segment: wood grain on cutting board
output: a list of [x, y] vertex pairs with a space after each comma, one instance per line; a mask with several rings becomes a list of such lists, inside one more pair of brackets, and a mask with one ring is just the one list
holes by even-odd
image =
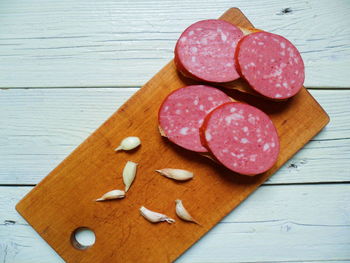
[[[199, 155], [179, 148], [160, 136], [158, 130], [157, 113], [162, 100], [173, 90], [195, 82], [179, 77], [172, 60], [56, 168], [16, 206], [17, 210], [50, 245], [68, 262], [172, 262], [241, 202], [327, 124], [329, 120], [327, 115], [304, 87], [294, 98], [284, 102], [265, 101], [229, 90], [230, 95], [259, 107], [269, 114], [277, 128], [281, 142], [281, 151], [276, 165], [269, 172], [253, 177], [246, 177], [235, 174]], [[123, 189], [122, 172], [125, 163], [129, 160], [139, 163], [136, 179], [125, 199], [101, 203], [92, 201], [111, 189]], [[78, 250], [71, 245], [70, 236], [75, 229], [82, 226], [91, 228], [95, 232], [96, 240], [95, 244], [87, 250]], [[164, 178], [153, 170], [167, 167], [182, 168], [196, 172], [195, 178], [188, 182], [180, 183]], [[166, 223], [152, 224], [140, 216], [139, 209], [142, 205], [152, 210], [164, 213], [176, 219], [176, 223], [172, 225]], [[135, 151], [114, 153], [114, 149], [123, 138], [131, 135], [140, 136], [143, 145]], [[201, 226], [181, 221], [175, 215], [175, 199], [181, 199], [188, 210], [201, 224]], [[234, 8], [228, 10], [221, 18], [232, 23], [245, 27], [252, 26], [239, 10]]]

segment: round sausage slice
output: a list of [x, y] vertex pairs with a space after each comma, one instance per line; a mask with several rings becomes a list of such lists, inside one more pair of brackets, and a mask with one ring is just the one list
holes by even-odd
[[182, 72], [185, 76], [204, 81], [213, 82], [228, 82], [239, 78], [239, 75], [236, 70], [234, 63], [234, 56], [237, 43], [243, 36], [243, 32], [237, 27], [225, 21], [221, 20], [212, 19], [197, 22], [188, 27], [181, 35], [177, 42], [175, 49], [175, 63], [180, 72]]
[[304, 82], [305, 75], [304, 72], [304, 64], [301, 56], [298, 50], [292, 43], [283, 37], [278, 35], [266, 32], [257, 32], [246, 36], [241, 39], [236, 50], [236, 60], [237, 68], [241, 75], [250, 85], [253, 89], [264, 96], [274, 99], [286, 99], [295, 95], [301, 88]]
[[203, 122], [206, 115], [212, 110], [222, 104], [232, 101], [225, 93], [213, 87], [201, 85], [194, 85], [192, 86], [187, 86], [174, 91], [166, 97], [160, 108], [158, 118], [161, 132], [172, 142], [186, 149], [198, 152], [207, 152], [206, 148], [202, 146], [199, 134], [199, 129]]
[[275, 126], [267, 115], [260, 110], [247, 104], [236, 102], [231, 102], [222, 105], [215, 109], [206, 117], [201, 130], [202, 141], [217, 160], [229, 169], [240, 174], [249, 175], [254, 175], [262, 173], [270, 169], [276, 161], [279, 153], [279, 140]]

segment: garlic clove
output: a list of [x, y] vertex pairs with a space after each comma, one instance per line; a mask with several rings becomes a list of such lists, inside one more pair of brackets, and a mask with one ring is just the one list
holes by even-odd
[[141, 215], [145, 218], [152, 223], [164, 222], [165, 221], [170, 224], [174, 223], [175, 221], [175, 220], [163, 214], [152, 211], [148, 209], [143, 206], [140, 209]]
[[125, 166], [123, 172], [123, 180], [125, 187], [125, 192], [127, 192], [132, 184], [134, 180], [136, 175], [137, 167], [138, 164], [131, 161], [128, 161]]
[[175, 200], [176, 206], [175, 208], [177, 216], [183, 220], [196, 223], [198, 224], [199, 223], [195, 220], [193, 218], [185, 208], [181, 200]]
[[125, 197], [125, 191], [121, 190], [114, 190], [110, 191], [106, 193], [101, 197], [95, 200], [95, 201], [100, 202], [98, 201], [103, 201], [115, 199], [120, 199]]
[[115, 150], [115, 151], [126, 150], [130, 150], [134, 149], [140, 145], [141, 143], [140, 138], [135, 136], [131, 136], [123, 139], [120, 144]]
[[191, 172], [186, 170], [181, 169], [166, 168], [158, 170], [155, 171], [169, 178], [180, 181], [185, 181], [193, 178], [194, 176], [195, 175]]

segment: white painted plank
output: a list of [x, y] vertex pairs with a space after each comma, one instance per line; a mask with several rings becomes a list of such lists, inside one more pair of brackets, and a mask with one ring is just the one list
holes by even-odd
[[[64, 159], [79, 144], [104, 121], [130, 96], [137, 90], [133, 88], [115, 89], [58, 89], [0, 90], [0, 118], [1, 122], [0, 137], [0, 184], [36, 184]], [[350, 91], [344, 90], [331, 91], [321, 90], [310, 91], [331, 116], [331, 123], [310, 143], [276, 174], [267, 183], [325, 182], [349, 181], [348, 171], [350, 170], [350, 146], [349, 142], [350, 118]]]
[[[317, 86], [348, 87], [350, 82], [348, 71], [350, 64], [350, 2], [343, 0], [328, 1], [324, 0], [298, 1], [289, 0], [285, 1], [271, 0], [262, 2], [258, 0], [250, 1], [238, 0], [233, 2], [228, 0], [207, 1], [201, 0], [189, 0], [180, 4], [176, 0], [126, 1], [59, 0], [15, 1], [5, 0], [0, 2], [0, 73], [0, 87], [9, 87], [116, 86], [140, 86], [149, 79], [172, 58], [174, 45], [181, 32], [193, 22], [204, 19], [215, 18], [234, 5], [242, 10], [255, 26], [287, 37], [301, 50], [306, 66], [306, 86]], [[284, 8], [290, 8], [288, 13], [281, 12]]]
[[[264, 186], [260, 188], [212, 230], [181, 257], [178, 262], [282, 262], [327, 261], [350, 261], [350, 189], [350, 184], [327, 185], [304, 185]], [[0, 187], [0, 261], [5, 263], [16, 262], [63, 262], [59, 258], [14, 209], [15, 205], [32, 187]]]

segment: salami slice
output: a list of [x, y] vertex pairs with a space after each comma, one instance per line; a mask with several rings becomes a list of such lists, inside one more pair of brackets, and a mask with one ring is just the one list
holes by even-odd
[[279, 140], [275, 126], [266, 114], [254, 107], [247, 104], [236, 102], [230, 102], [222, 105], [213, 110], [205, 119], [201, 131], [202, 141], [217, 160], [229, 169], [240, 174], [249, 175], [254, 175], [262, 173], [271, 168], [276, 161], [279, 153]]
[[204, 20], [193, 24], [184, 31], [177, 42], [175, 49], [175, 62], [178, 70], [188, 77], [209, 82], [230, 82], [240, 77], [236, 70], [234, 63], [234, 56], [237, 43], [243, 36], [243, 32], [237, 27], [225, 21], [212, 19], [213, 20]]
[[202, 146], [199, 134], [199, 129], [204, 121], [204, 117], [213, 109], [224, 103], [231, 101], [231, 99], [223, 92], [213, 87], [201, 85], [194, 85], [192, 86], [187, 86], [176, 90], [169, 95], [167, 97], [161, 105], [158, 116], [160, 129], [170, 141], [186, 149], [198, 152], [207, 152], [206, 148]]
[[236, 50], [236, 63], [238, 70], [242, 76], [250, 85], [256, 91], [266, 97], [274, 99], [286, 99], [295, 95], [301, 88], [304, 82], [305, 75], [304, 72], [304, 64], [300, 53], [292, 43], [283, 37], [278, 35], [266, 32], [258, 32], [246, 36], [241, 39]]

